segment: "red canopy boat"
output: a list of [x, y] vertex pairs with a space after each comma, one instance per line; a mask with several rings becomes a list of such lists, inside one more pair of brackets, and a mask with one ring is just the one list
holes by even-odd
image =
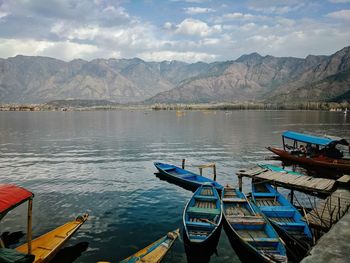
[[[317, 167], [322, 167], [332, 169], [343, 172], [350, 172], [350, 159], [344, 157], [344, 154], [336, 147], [339, 145], [348, 146], [350, 151], [349, 143], [345, 139], [332, 136], [323, 136], [323, 137], [299, 133], [291, 131], [287, 131], [282, 134], [283, 149], [280, 149], [272, 147], [267, 147], [267, 149], [281, 157], [281, 158], [302, 164]], [[292, 141], [292, 145], [287, 144], [288, 139]]]
[[5, 248], [4, 243], [0, 237], [0, 262], [8, 263], [12, 262], [31, 263], [46, 263], [50, 261], [59, 250], [80, 227], [88, 218], [87, 214], [80, 216], [76, 219], [65, 224], [33, 240], [32, 239], [32, 207], [34, 194], [31, 192], [19, 186], [7, 184], [0, 184], [0, 220], [11, 210], [25, 202], [28, 201], [27, 241], [28, 242], [14, 249]]

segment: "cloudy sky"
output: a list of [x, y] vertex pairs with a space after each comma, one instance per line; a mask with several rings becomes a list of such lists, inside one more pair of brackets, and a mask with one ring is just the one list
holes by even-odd
[[237, 59], [240, 55], [255, 52], [265, 55], [305, 57], [309, 54], [322, 55], [329, 55], [350, 44], [350, 0], [249, 0], [245, 1], [233, 0], [129, 0], [0, 0], [0, 57], [5, 58], [15, 56], [19, 54], [37, 56], [48, 56], [68, 61], [77, 58], [88, 60], [99, 58], [129, 58], [138, 57], [148, 61], [179, 60], [190, 62], [202, 61], [209, 62]]

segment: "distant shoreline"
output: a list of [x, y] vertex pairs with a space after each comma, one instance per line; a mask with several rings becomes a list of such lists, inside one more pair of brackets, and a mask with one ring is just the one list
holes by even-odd
[[279, 103], [275, 104], [271, 103], [260, 103], [246, 102], [244, 103], [200, 103], [186, 104], [182, 103], [164, 104], [160, 103], [147, 105], [143, 104], [124, 104], [108, 105], [86, 106], [80, 106], [75, 104], [72, 106], [66, 103], [61, 105], [39, 104], [0, 104], [0, 111], [86, 111], [109, 110], [313, 110], [336, 111], [343, 111], [350, 108], [350, 103], [348, 102], [337, 103], [333, 102], [311, 102], [289, 103]]

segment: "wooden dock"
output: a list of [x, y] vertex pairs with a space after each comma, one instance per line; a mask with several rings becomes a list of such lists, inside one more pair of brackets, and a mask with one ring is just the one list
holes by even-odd
[[306, 219], [309, 225], [315, 228], [322, 230], [327, 231], [346, 214], [350, 207], [350, 190], [346, 189], [338, 189], [324, 200], [320, 201], [313, 210], [306, 215]]
[[309, 176], [301, 175], [285, 172], [276, 171], [272, 171], [268, 169], [259, 166], [246, 170], [241, 170], [236, 174], [239, 178], [239, 184], [241, 184], [242, 177], [249, 177], [254, 179], [258, 179], [276, 186], [280, 186], [286, 188], [299, 191], [310, 194], [315, 195], [327, 196], [333, 192], [336, 184], [336, 180], [321, 178], [317, 178]]

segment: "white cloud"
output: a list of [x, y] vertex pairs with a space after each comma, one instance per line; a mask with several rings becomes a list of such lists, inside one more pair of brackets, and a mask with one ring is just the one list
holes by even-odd
[[4, 17], [8, 16], [8, 13], [5, 12], [0, 10], [0, 19], [4, 18]]
[[145, 52], [138, 54], [139, 57], [145, 60], [150, 61], [155, 61], [174, 60], [178, 60], [187, 62], [206, 61], [213, 61], [215, 60], [217, 56], [213, 54], [198, 52], [194, 52], [188, 51], [184, 52], [174, 51], [157, 51], [153, 52]]
[[249, 9], [266, 14], [274, 14], [281, 15], [297, 11], [303, 8], [305, 8], [306, 3], [300, 3], [300, 1], [296, 0], [278, 1], [280, 0], [271, 1], [265, 0], [267, 1], [259, 0], [261, 1], [256, 1], [251, 3], [249, 7]]
[[170, 22], [166, 22], [165, 24], [164, 22], [163, 28], [169, 30], [174, 29], [175, 26]]
[[75, 58], [81, 58], [94, 57], [95, 54], [100, 52], [99, 51], [98, 47], [92, 45], [82, 44], [73, 43], [68, 41], [56, 42], [42, 41], [22, 39], [0, 39], [0, 57], [9, 57], [18, 55], [43, 56], [47, 56], [65, 60], [71, 60]]
[[185, 13], [188, 14], [194, 14], [192, 15], [199, 14], [215, 12], [215, 10], [211, 8], [194, 7], [187, 7], [189, 8], [184, 8]]
[[185, 35], [199, 36], [203, 37], [208, 36], [214, 33], [218, 33], [221, 32], [221, 26], [219, 25], [215, 25], [211, 27], [206, 23], [200, 20], [193, 19], [189, 18], [188, 18], [184, 20], [179, 24], [176, 27], [175, 33]]
[[228, 20], [231, 19], [241, 19], [246, 20], [254, 18], [254, 16], [253, 15], [248, 13], [249, 14], [238, 13], [240, 12], [233, 12], [235, 13], [231, 13], [225, 14], [222, 16], [223, 18]]
[[326, 16], [331, 18], [338, 19], [349, 20], [350, 22], [350, 9], [346, 9], [348, 10], [343, 10], [332, 12], [327, 14]]

